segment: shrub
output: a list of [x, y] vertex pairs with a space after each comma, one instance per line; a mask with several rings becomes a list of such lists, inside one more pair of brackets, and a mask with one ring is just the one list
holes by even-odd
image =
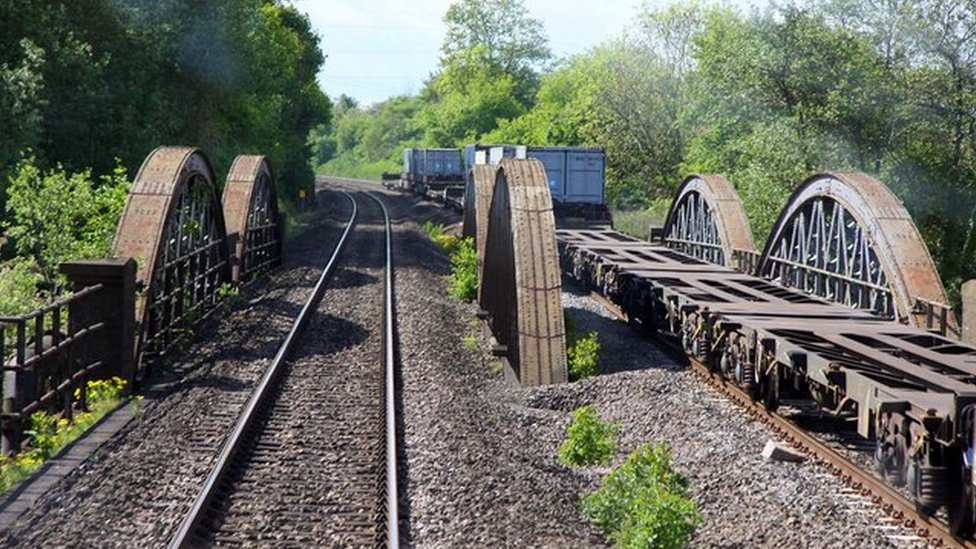
[[473, 301], [477, 296], [478, 283], [477, 278], [477, 253], [471, 238], [460, 239], [456, 251], [451, 254], [452, 272], [450, 276], [450, 295], [465, 301]]
[[688, 494], [687, 481], [670, 467], [670, 450], [663, 442], [653, 446], [643, 445], [628, 457], [627, 461], [607, 476], [597, 491], [581, 498], [581, 511], [620, 548], [670, 548], [686, 546], [689, 538], [701, 521], [696, 504]]
[[7, 186], [6, 221], [4, 226], [19, 255], [34, 258], [45, 283], [54, 294], [59, 293], [61, 284], [58, 266], [63, 260], [99, 258], [109, 255], [117, 224], [121, 216], [130, 185], [123, 167], [119, 164], [111, 174], [96, 178], [88, 171], [69, 174], [60, 164], [48, 170], [40, 170], [32, 156], [26, 156], [18, 165]]
[[571, 381], [587, 378], [598, 374], [598, 364], [600, 345], [597, 332], [591, 331], [585, 336], [571, 338], [568, 345], [567, 352], [569, 374]]
[[615, 451], [619, 426], [601, 420], [592, 405], [587, 405], [573, 410], [573, 420], [567, 431], [567, 438], [560, 446], [558, 450], [558, 458], [564, 464], [571, 467], [577, 467], [597, 464], [608, 465], [613, 458]]
[[438, 224], [431, 221], [427, 221], [422, 224], [422, 229], [427, 233], [430, 238], [436, 242], [438, 237], [444, 234], [445, 230], [445, 226], [442, 224]]

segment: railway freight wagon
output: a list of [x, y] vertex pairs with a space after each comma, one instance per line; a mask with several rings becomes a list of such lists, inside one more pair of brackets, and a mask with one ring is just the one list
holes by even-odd
[[496, 164], [503, 158], [534, 158], [539, 160], [545, 167], [557, 222], [562, 227], [582, 225], [611, 225], [611, 217], [605, 201], [605, 153], [603, 147], [547, 147], [504, 145], [475, 145], [465, 146], [465, 177], [470, 179], [471, 167], [477, 164]]
[[402, 178], [405, 186], [422, 195], [428, 195], [436, 199], [442, 199], [448, 187], [463, 188], [464, 182], [460, 149], [417, 149], [409, 148], [404, 150], [403, 174]]

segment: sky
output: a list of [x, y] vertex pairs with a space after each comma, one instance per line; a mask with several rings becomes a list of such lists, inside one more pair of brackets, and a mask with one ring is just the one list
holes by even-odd
[[[396, 95], [417, 93], [428, 76], [437, 69], [445, 28], [442, 18], [452, 0], [293, 0], [296, 7], [308, 14], [312, 24], [322, 41], [322, 50], [328, 56], [318, 79], [324, 91], [333, 98], [345, 94], [357, 99], [363, 107]], [[543, 21], [552, 51], [557, 58], [582, 52], [621, 33], [633, 20], [641, 0], [523, 0], [531, 16]], [[733, 4], [745, 7], [758, 0], [737, 0]], [[664, 7], [664, 1], [649, 1], [651, 7]]]

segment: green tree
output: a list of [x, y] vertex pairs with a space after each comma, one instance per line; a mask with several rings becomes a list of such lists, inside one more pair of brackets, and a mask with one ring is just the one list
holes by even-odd
[[472, 52], [476, 52], [476, 62], [496, 68], [501, 72], [511, 76], [519, 86], [514, 90], [519, 101], [524, 105], [531, 103], [537, 81], [537, 73], [551, 57], [542, 21], [529, 16], [528, 11], [522, 0], [458, 0], [451, 4], [444, 17], [447, 33], [441, 49], [443, 54], [442, 65], [449, 67], [456, 58], [469, 58]]

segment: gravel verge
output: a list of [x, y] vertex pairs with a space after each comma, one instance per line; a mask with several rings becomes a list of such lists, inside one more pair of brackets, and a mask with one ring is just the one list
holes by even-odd
[[238, 305], [222, 315], [213, 315], [198, 331], [197, 341], [169, 371], [169, 378], [179, 375], [183, 380], [151, 392], [144, 411], [75, 470], [38, 500], [37, 504], [0, 536], [0, 543], [6, 546], [40, 547], [45, 546], [106, 547], [161, 546], [166, 543], [195, 496], [226, 435], [261, 371], [269, 362], [315, 282], [338, 237], [341, 225], [348, 217], [348, 200], [339, 194], [327, 193], [319, 196], [322, 216], [314, 216], [303, 236], [287, 243], [284, 267], [244, 289]]
[[674, 467], [687, 478], [704, 520], [692, 540], [693, 547], [911, 547], [924, 545], [823, 468], [808, 461], [800, 464], [763, 461], [760, 451], [773, 434], [703, 383], [588, 297], [570, 287], [564, 288], [564, 303], [579, 330], [600, 332], [602, 376], [566, 385], [528, 389], [509, 386], [494, 369], [483, 324], [470, 322], [476, 309], [445, 296], [449, 262], [414, 225], [430, 218], [453, 223], [458, 217], [405, 194], [395, 201], [402, 221], [397, 242], [397, 283], [406, 442], [410, 536], [416, 547], [506, 546], [529, 547], [571, 547], [606, 546], [607, 541], [577, 514], [577, 494], [596, 489], [607, 468], [566, 469], [554, 459], [575, 407], [593, 403], [604, 418], [622, 425], [616, 465], [641, 444], [665, 440], [672, 449]]

